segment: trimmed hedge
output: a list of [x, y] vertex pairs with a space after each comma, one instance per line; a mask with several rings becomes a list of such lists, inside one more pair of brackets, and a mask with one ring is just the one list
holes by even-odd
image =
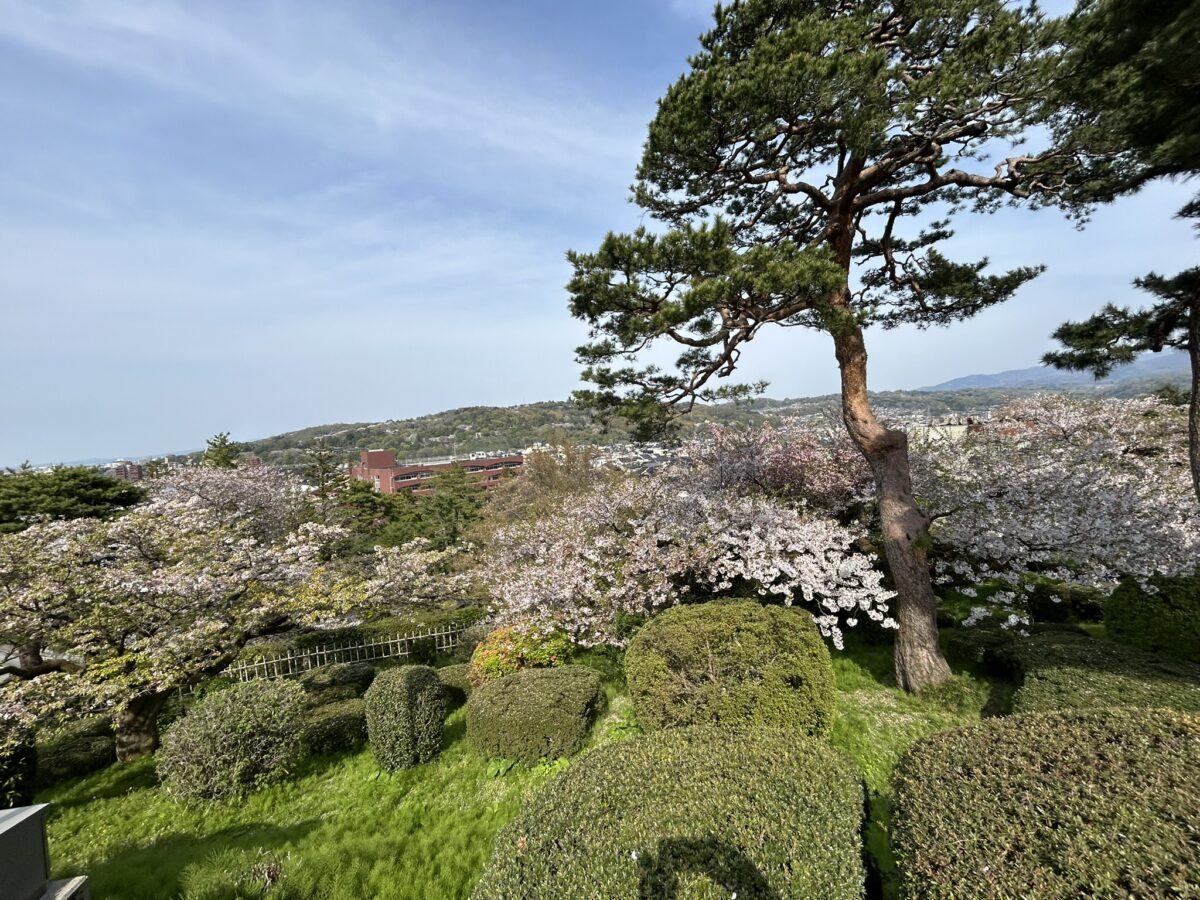
[[569, 657], [572, 649], [569, 639], [563, 634], [555, 632], [545, 633], [534, 631], [523, 632], [511, 627], [505, 627], [490, 632], [474, 649], [470, 659], [468, 676], [473, 686], [477, 687], [527, 668], [550, 667], [564, 664]]
[[500, 833], [490, 862], [472, 896], [477, 900], [565, 900], [569, 898], [780, 898], [847, 900], [865, 895], [860, 831], [865, 796], [854, 764], [820, 740], [783, 730], [694, 727], [663, 731], [596, 748], [568, 768], [523, 805], [521, 814]]
[[443, 667], [437, 670], [437, 676], [446, 691], [448, 699], [453, 703], [462, 703], [468, 698], [473, 689], [469, 677], [469, 664], [461, 663]]
[[541, 759], [553, 759], [572, 755], [582, 749], [590, 728], [604, 701], [600, 675], [592, 669], [580, 665], [549, 669], [526, 669], [476, 688], [467, 702], [467, 735], [473, 746], [480, 752], [492, 758], [503, 758], [531, 764]]
[[1151, 579], [1157, 593], [1148, 593], [1132, 581], [1125, 581], [1109, 596], [1104, 607], [1104, 621], [1107, 633], [1115, 640], [1154, 652], [1159, 652], [1200, 663], [1200, 572], [1191, 576]]
[[666, 727], [709, 724], [784, 727], [811, 734], [824, 734], [832, 725], [835, 701], [834, 677], [829, 653], [810, 614], [802, 610], [762, 605], [752, 599], [673, 607], [658, 615], [639, 631], [628, 647], [625, 660], [626, 678], [639, 722], [648, 731]]
[[1195, 833], [1200, 818], [1200, 719], [1167, 710], [1113, 710], [1063, 712], [989, 719], [979, 725], [935, 734], [916, 743], [901, 759], [894, 777], [892, 837], [904, 898], [942, 898], [1193, 897], [1200, 895], [1200, 846]]
[[307, 706], [303, 690], [292, 681], [248, 681], [205, 696], [168, 730], [157, 758], [157, 771], [168, 793], [186, 799], [215, 799], [242, 795], [264, 784], [284, 778], [303, 753], [300, 726]]
[[38, 735], [36, 742], [37, 763], [36, 776], [38, 787], [46, 787], [102, 770], [116, 761], [115, 740], [111, 720], [106, 715], [83, 719], [57, 730]]
[[308, 752], [315, 755], [324, 755], [361, 749], [368, 741], [365, 701], [355, 698], [316, 707], [306, 714], [303, 724], [303, 741]]
[[991, 654], [997, 666], [1024, 678], [1012, 698], [1013, 712], [1033, 712], [1065, 709], [1120, 706], [1150, 708], [1164, 707], [1200, 712], [1200, 665], [1156, 656], [1127, 646], [1067, 632], [1049, 632], [1010, 642]]
[[32, 804], [35, 782], [36, 758], [33, 735], [26, 726], [12, 719], [0, 718], [0, 809]]
[[429, 667], [412, 665], [388, 670], [378, 675], [364, 696], [369, 740], [377, 760], [382, 768], [390, 772], [428, 762], [441, 751], [447, 706], [445, 693], [435, 671]]

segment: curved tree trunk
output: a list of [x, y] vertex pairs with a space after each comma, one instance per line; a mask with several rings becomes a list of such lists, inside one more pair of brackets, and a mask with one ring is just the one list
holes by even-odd
[[130, 700], [117, 716], [115, 726], [117, 759], [122, 762], [146, 756], [158, 749], [159, 745], [158, 715], [169, 696], [164, 693], [140, 695]]
[[45, 661], [42, 652], [42, 648], [40, 644], [30, 644], [17, 647], [18, 655], [18, 661], [20, 668], [33, 671], [38, 670], [45, 665]]
[[866, 374], [867, 355], [861, 327], [843, 327], [834, 333], [835, 349], [841, 373], [843, 419], [850, 435], [869, 463], [876, 483], [885, 552], [897, 594], [895, 615], [900, 626], [895, 645], [895, 673], [898, 686], [911, 692], [944, 682], [952, 674], [939, 646], [936, 619], [936, 599], [933, 593], [927, 557], [929, 542], [927, 516], [918, 506], [912, 492], [906, 433], [885, 428], [874, 415], [868, 400]]
[[1189, 455], [1194, 491], [1200, 501], [1200, 297], [1195, 297], [1190, 304], [1188, 327], [1188, 348], [1191, 370], [1191, 392], [1189, 404]]

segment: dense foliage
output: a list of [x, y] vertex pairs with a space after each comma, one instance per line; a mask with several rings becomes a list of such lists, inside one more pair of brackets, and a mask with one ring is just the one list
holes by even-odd
[[569, 640], [562, 633], [532, 629], [520, 630], [506, 626], [492, 631], [473, 649], [468, 670], [468, 678], [473, 686], [477, 687], [525, 668], [537, 668], [561, 665], [567, 661], [571, 648]]
[[33, 732], [27, 723], [18, 718], [16, 714], [0, 708], [0, 809], [25, 805], [31, 802], [33, 797], [36, 761]]
[[1194, 760], [1200, 747], [1200, 719], [1166, 711], [1105, 710], [994, 718], [976, 726], [944, 732], [919, 741], [902, 759], [895, 776], [893, 838], [906, 898], [969, 898], [1182, 897], [1200, 894], [1200, 844], [1196, 842], [1195, 823], [1200, 820], [1200, 782]]
[[107, 518], [141, 501], [145, 492], [138, 486], [114, 478], [94, 468], [85, 466], [63, 466], [44, 471], [20, 470], [0, 473], [0, 533], [15, 532], [39, 521], [85, 518]]
[[1170, 578], [1153, 578], [1145, 588], [1132, 580], [1126, 580], [1110, 595], [1104, 605], [1104, 621], [1106, 632], [1113, 639], [1151, 651], [1200, 662], [1200, 573]]
[[747, 897], [847, 900], [865, 895], [859, 832], [864, 801], [861, 782], [851, 763], [825, 744], [787, 731], [690, 728], [662, 732], [595, 749], [550, 783], [523, 808], [521, 816], [501, 833], [490, 863], [473, 896], [477, 900], [603, 897], [621, 900], [643, 897], [714, 898]]
[[377, 761], [385, 771], [392, 772], [426, 763], [435, 757], [441, 750], [447, 707], [446, 696], [434, 670], [426, 666], [410, 665], [384, 671], [377, 676], [364, 696], [369, 740]]
[[178, 798], [210, 800], [242, 795], [270, 782], [287, 776], [302, 753], [302, 724], [306, 703], [303, 690], [296, 684], [283, 680], [248, 682], [206, 695], [168, 729], [156, 765], [166, 790]]
[[1014, 711], [1042, 711], [1059, 709], [1118, 706], [1157, 708], [1162, 706], [1200, 713], [1200, 665], [1069, 632], [1048, 632], [1014, 640], [992, 651], [990, 659], [1024, 679], [1011, 700]]
[[111, 720], [104, 716], [92, 716], [66, 725], [58, 729], [38, 734], [36, 741], [37, 763], [37, 784], [43, 787], [88, 774], [103, 769], [116, 760], [115, 741]]
[[559, 668], [524, 669], [495, 681], [488, 682], [473, 691], [467, 703], [467, 735], [472, 745], [483, 755], [531, 764], [541, 760], [570, 756], [583, 748], [590, 728], [604, 701], [600, 675], [591, 668], [572, 665]]
[[442, 667], [436, 670], [438, 678], [446, 692], [448, 699], [453, 703], [465, 702], [474, 689], [469, 677], [469, 671], [470, 667], [468, 663], [459, 663]]
[[825, 734], [832, 724], [834, 709], [834, 685], [829, 653], [809, 614], [803, 611], [745, 601], [717, 602], [674, 607], [655, 617], [637, 633], [626, 651], [625, 674], [639, 723], [647, 730], [688, 725], [775, 726], [809, 734]]
[[365, 700], [352, 698], [318, 705], [306, 713], [302, 725], [303, 742], [307, 751], [316, 756], [360, 749], [367, 743], [368, 737]]

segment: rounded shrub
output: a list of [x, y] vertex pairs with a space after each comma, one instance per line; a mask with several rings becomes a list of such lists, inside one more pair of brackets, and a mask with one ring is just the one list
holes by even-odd
[[553, 669], [526, 669], [474, 689], [467, 703], [467, 735], [472, 745], [484, 755], [531, 764], [541, 759], [553, 759], [574, 754], [583, 747], [590, 728], [604, 701], [600, 675], [593, 669], [581, 666], [566, 666]]
[[434, 758], [441, 749], [447, 706], [445, 692], [434, 670], [428, 667], [412, 665], [386, 670], [378, 675], [364, 696], [369, 740], [376, 758], [382, 768], [389, 772], [422, 764]]
[[242, 795], [264, 784], [285, 778], [303, 752], [301, 725], [306, 708], [305, 693], [295, 682], [281, 681], [248, 681], [205, 696], [168, 730], [157, 759], [158, 773], [167, 791], [177, 797], [188, 799], [215, 799]]
[[[307, 671], [298, 678], [298, 682], [307, 693], [320, 697], [327, 696], [332, 692], [361, 696], [375, 679], [376, 669], [367, 662], [353, 662], [322, 666]], [[338, 699], [349, 699], [346, 695]]]
[[801, 610], [776, 606], [764, 606], [750, 599], [679, 606], [664, 611], [640, 630], [629, 645], [625, 659], [626, 678], [639, 722], [646, 729], [705, 724], [785, 727], [814, 735], [827, 732], [832, 723], [835, 700], [833, 673], [829, 653], [810, 615]]
[[469, 679], [469, 664], [460, 663], [442, 667], [437, 670], [437, 675], [446, 691], [448, 699], [454, 703], [463, 703], [471, 693], [473, 688]]
[[29, 805], [32, 801], [34, 792], [36, 757], [33, 734], [29, 728], [15, 719], [0, 717], [0, 809]]
[[303, 724], [303, 741], [307, 752], [316, 755], [324, 755], [360, 749], [368, 742], [365, 700], [354, 698], [326, 704], [309, 710], [305, 716]]
[[1012, 697], [1013, 712], [1028, 712], [1115, 706], [1151, 708], [1163, 707], [1200, 712], [1200, 665], [1150, 654], [1131, 647], [1070, 632], [1046, 632], [1010, 642], [992, 652], [992, 659], [1001, 669], [1014, 673], [1023, 680]]
[[571, 765], [523, 805], [521, 814], [500, 833], [490, 862], [474, 892], [475, 900], [575, 898], [780, 898], [847, 900], [865, 895], [860, 833], [865, 794], [853, 764], [820, 740], [783, 730], [694, 727], [659, 732], [599, 747]]
[[1152, 579], [1152, 592], [1148, 592], [1134, 581], [1126, 580], [1109, 596], [1104, 606], [1104, 622], [1107, 634], [1115, 640], [1157, 653], [1163, 653], [1200, 663], [1200, 572], [1189, 576]]
[[86, 718], [50, 732], [39, 733], [36, 741], [37, 763], [37, 784], [43, 787], [92, 773], [108, 766], [116, 761], [115, 739], [111, 721], [106, 715]]
[[905, 898], [943, 898], [1190, 897], [1200, 895], [1200, 846], [1195, 833], [1200, 817], [1200, 771], [1194, 763], [1200, 750], [1200, 719], [1168, 710], [1113, 709], [1063, 712], [994, 718], [975, 726], [935, 734], [916, 743], [901, 760], [894, 775], [893, 844]]
[[468, 673], [471, 684], [477, 687], [527, 668], [551, 667], [564, 664], [570, 655], [571, 643], [565, 635], [555, 632], [545, 633], [533, 630], [525, 632], [509, 627], [493, 630], [475, 648], [471, 656]]

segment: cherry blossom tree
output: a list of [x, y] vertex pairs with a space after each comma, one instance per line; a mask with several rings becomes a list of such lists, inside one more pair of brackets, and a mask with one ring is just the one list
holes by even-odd
[[861, 615], [895, 628], [886, 606], [893, 593], [885, 589], [873, 556], [855, 550], [857, 534], [830, 518], [806, 513], [761, 495], [739, 495], [729, 490], [709, 491], [673, 474], [663, 474], [601, 482], [588, 492], [568, 495], [555, 512], [536, 521], [522, 522], [497, 530], [483, 577], [500, 604], [502, 618], [562, 629], [582, 644], [620, 640], [616, 628], [623, 613], [645, 615], [690, 598], [742, 589], [789, 604], [799, 599], [811, 605], [820, 628], [840, 645], [842, 624], [853, 626]]
[[1172, 575], [1193, 570], [1200, 558], [1200, 511], [1196, 508], [1190, 477], [1186, 413], [1154, 398], [1131, 400], [1083, 400], [1060, 395], [1044, 395], [1011, 403], [994, 413], [988, 427], [958, 443], [925, 440], [914, 447], [914, 481], [917, 493], [932, 512], [931, 537], [944, 556], [936, 565], [939, 583], [999, 581], [1009, 586], [990, 598], [1004, 604], [1017, 604], [1027, 590], [1025, 575], [1035, 573], [1074, 584], [1110, 588], [1122, 577], [1147, 578], [1154, 574]]
[[265, 502], [268, 482], [284, 489], [283, 506], [290, 502], [286, 484], [270, 476], [249, 475], [247, 470], [208, 470], [199, 478], [169, 478], [156, 488], [155, 497], [116, 520], [37, 524], [18, 535], [0, 535], [0, 632], [24, 632], [64, 656], [46, 671], [7, 670], [20, 678], [3, 689], [42, 718], [102, 710], [114, 716], [120, 759], [150, 753], [158, 744], [156, 716], [172, 690], [201, 682], [226, 667], [249, 640], [297, 620], [314, 619], [342, 612], [344, 597], [319, 589], [330, 543], [340, 537], [339, 529], [304, 522], [276, 540], [264, 536], [279, 530], [270, 520], [280, 510]]

